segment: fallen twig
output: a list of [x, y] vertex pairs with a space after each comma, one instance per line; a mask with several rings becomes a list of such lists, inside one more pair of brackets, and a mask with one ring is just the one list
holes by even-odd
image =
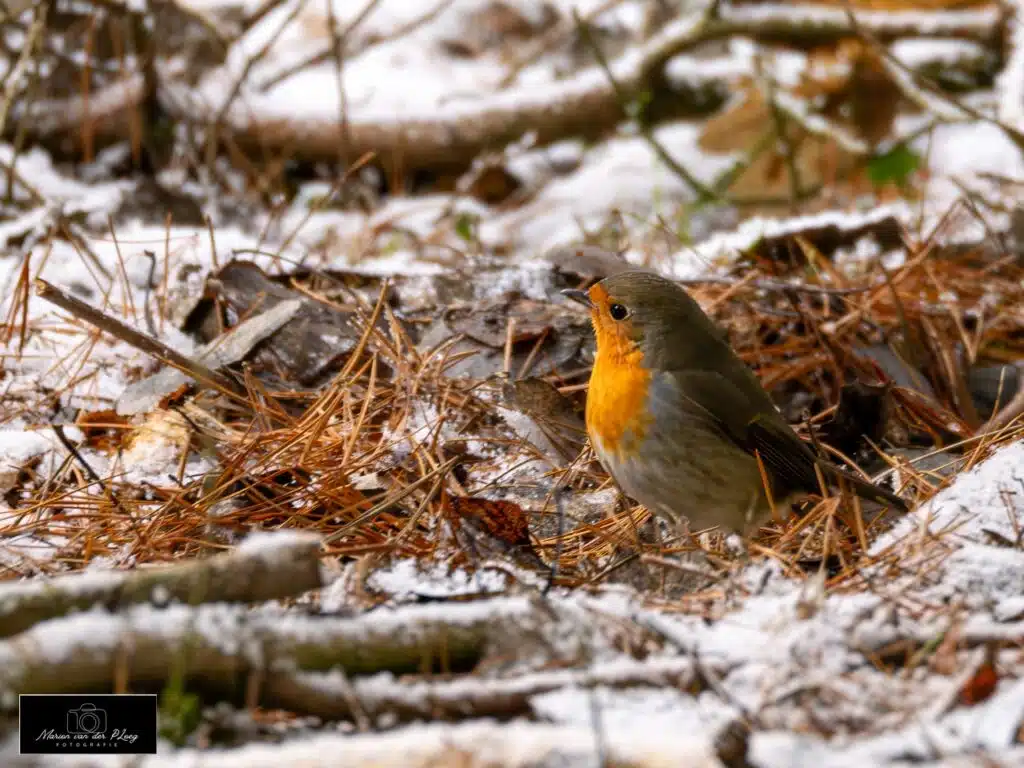
[[[1020, 418], [1024, 411], [1024, 386], [1021, 386], [1011, 400], [1000, 410], [996, 413], [978, 430], [979, 434], [998, 432]], [[1018, 368], [1024, 376], [1024, 364], [1019, 364]]]
[[[453, 110], [423, 112], [385, 121], [353, 114], [347, 116], [349, 157], [375, 151], [382, 164], [400, 163], [406, 168], [442, 163], [468, 163], [485, 148], [508, 144], [531, 132], [540, 146], [571, 135], [588, 135], [614, 127], [622, 118], [621, 99], [597, 67], [550, 85], [538, 95], [532, 86], [508, 89]], [[636, 50], [608, 64], [624, 96], [631, 100], [647, 88], [669, 59], [700, 44], [734, 36], [814, 41], [849, 35], [852, 27], [843, 10], [815, 6], [763, 5], [719, 8], [716, 17], [708, 13], [714, 4], [707, 4], [703, 10], [667, 25]], [[286, 148], [296, 157], [334, 161], [338, 155], [336, 118], [320, 119], [289, 115], [263, 117], [235, 101], [224, 115], [218, 131], [241, 147]], [[858, 15], [858, 24], [882, 41], [920, 35], [923, 24], [934, 36], [960, 36], [989, 42], [997, 35], [999, 13], [993, 12], [883, 12]], [[94, 135], [120, 139], [128, 135], [129, 115], [146, 98], [142, 74], [136, 74], [90, 94], [88, 109]], [[219, 110], [190, 85], [168, 70], [159, 80], [156, 98], [171, 119], [191, 124], [207, 124]], [[23, 107], [24, 122], [36, 136], [47, 137], [80, 130], [86, 106], [80, 96], [58, 101], [37, 102]], [[714, 102], [703, 98], [698, 109], [705, 113]], [[703, 86], [721, 87], [721, 78], [711, 78]]]
[[591, 31], [589, 24], [583, 20], [578, 11], [573, 9], [573, 18], [580, 37], [584, 40], [608, 81], [621, 107], [624, 117], [636, 120], [641, 135], [651, 148], [655, 155], [693, 192], [699, 203], [718, 199], [720, 196], [717, 191], [705, 185], [674, 157], [668, 151], [655, 135], [649, 123], [637, 108], [638, 104], [634, 100], [635, 94], [629, 92], [618, 80]]
[[99, 604], [109, 608], [150, 601], [164, 602], [174, 600], [193, 605], [210, 602], [259, 602], [292, 596], [322, 586], [318, 560], [320, 544], [317, 536], [299, 532], [286, 532], [249, 539], [230, 553], [192, 560], [169, 567], [124, 572], [84, 573], [0, 585], [0, 637], [15, 635], [39, 623]]
[[49, 7], [49, 3], [40, 3], [36, 8], [34, 17], [28, 32], [27, 39], [21, 43], [21, 52], [16, 63], [4, 76], [2, 101], [0, 105], [0, 135], [4, 134], [8, 115], [13, 102], [21, 85], [22, 78], [28, 69], [34, 53], [46, 27], [46, 18]]
[[448, 681], [397, 681], [390, 675], [365, 678], [350, 682], [351, 693], [345, 694], [345, 681], [334, 672], [281, 675], [269, 681], [263, 692], [267, 703], [291, 711], [312, 714], [326, 720], [351, 719], [355, 718], [349, 699], [353, 694], [367, 717], [374, 718], [385, 716], [396, 717], [404, 721], [491, 717], [512, 717], [528, 713], [533, 696], [565, 688], [591, 689], [598, 687], [625, 688], [637, 686], [667, 687], [690, 691], [697, 680], [690, 659], [667, 658], [645, 662], [625, 661], [584, 670], [549, 670], [501, 679], [474, 676]]
[[239, 387], [233, 380], [182, 354], [160, 341], [134, 329], [115, 318], [70, 295], [43, 279], [38, 277], [34, 282], [37, 295], [120, 340], [175, 367], [200, 382], [210, 384], [228, 393], [239, 392]]
[[[493, 723], [484, 721], [454, 725], [426, 724], [411, 730], [397, 730], [357, 735], [332, 733], [289, 739], [281, 743], [259, 744], [245, 750], [243, 758], [246, 768], [280, 768], [284, 766], [321, 766], [343, 765], [347, 768], [381, 768], [388, 765], [404, 768], [441, 768], [445, 766], [487, 766], [491, 768], [521, 768], [546, 765], [595, 765], [593, 728], [573, 725], [523, 722]], [[676, 768], [721, 768], [744, 763], [724, 763], [710, 737], [692, 730], [685, 733], [654, 730], [618, 729], [607, 734], [607, 766], [672, 766]], [[241, 757], [234, 749], [187, 750], [189, 768], [235, 768]], [[182, 765], [182, 754], [172, 753], [146, 757], [146, 768], [176, 768]], [[75, 768], [99, 768], [110, 765], [103, 755], [90, 759], [85, 753], [75, 755]], [[27, 755], [16, 759], [17, 768], [41, 768], [55, 764]]]
[[268, 686], [280, 672], [323, 671], [340, 666], [349, 677], [388, 671], [398, 674], [441, 669], [452, 671], [472, 669], [492, 650], [514, 647], [519, 654], [531, 644], [554, 648], [553, 637], [575, 663], [583, 660], [595, 626], [569, 605], [554, 607], [523, 598], [508, 598], [473, 604], [407, 607], [397, 611], [378, 610], [354, 619], [292, 615], [285, 622], [278, 611], [262, 612], [231, 605], [173, 606], [161, 609], [141, 605], [117, 614], [86, 613], [44, 622], [0, 644], [0, 693], [100, 692], [113, 690], [113, 670], [120, 665], [133, 689], [164, 688], [176, 660], [187, 651], [187, 677], [220, 691], [238, 691], [238, 682], [258, 670]]
[[[894, 82], [909, 100], [943, 120], [954, 121], [963, 114], [974, 120], [991, 124], [999, 128], [1020, 151], [1024, 152], [1024, 134], [1015, 127], [999, 119], [983, 113], [942, 90], [925, 76], [916, 72], [897, 57], [882, 43], [877, 34], [862, 23], [860, 16], [847, 7], [845, 11], [852, 30], [874, 49]], [[951, 105], [955, 111], [947, 110], [945, 105]]]

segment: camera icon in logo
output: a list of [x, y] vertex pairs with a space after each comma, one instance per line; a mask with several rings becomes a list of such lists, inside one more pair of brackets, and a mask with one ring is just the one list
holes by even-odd
[[105, 732], [107, 727], [107, 715], [106, 711], [90, 703], [84, 703], [77, 709], [67, 711], [67, 730], [73, 734], [100, 734]]

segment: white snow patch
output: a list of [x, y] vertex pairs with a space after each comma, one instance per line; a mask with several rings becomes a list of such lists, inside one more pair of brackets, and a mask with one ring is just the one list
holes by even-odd
[[507, 588], [507, 577], [498, 571], [481, 570], [471, 573], [461, 569], [453, 570], [441, 563], [422, 566], [412, 560], [398, 560], [386, 568], [376, 569], [367, 580], [368, 587], [390, 595], [399, 602], [413, 598], [422, 597], [441, 598], [473, 593], [499, 593]]

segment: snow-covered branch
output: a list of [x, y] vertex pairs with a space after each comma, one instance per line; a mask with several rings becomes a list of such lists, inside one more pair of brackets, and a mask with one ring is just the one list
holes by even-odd
[[190, 560], [164, 568], [147, 568], [126, 572], [89, 572], [0, 585], [0, 636], [15, 635], [40, 622], [99, 605], [112, 610], [135, 603], [179, 601], [188, 604], [223, 602], [255, 603], [297, 595], [322, 586], [318, 559], [320, 548], [319, 536], [296, 532], [255, 534], [232, 552], [203, 559]]

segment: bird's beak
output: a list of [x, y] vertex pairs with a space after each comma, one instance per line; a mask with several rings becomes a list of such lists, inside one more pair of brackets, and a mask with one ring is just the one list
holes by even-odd
[[593, 309], [594, 305], [587, 292], [581, 290], [571, 289], [561, 290], [562, 295], [585, 306], [589, 309]]

